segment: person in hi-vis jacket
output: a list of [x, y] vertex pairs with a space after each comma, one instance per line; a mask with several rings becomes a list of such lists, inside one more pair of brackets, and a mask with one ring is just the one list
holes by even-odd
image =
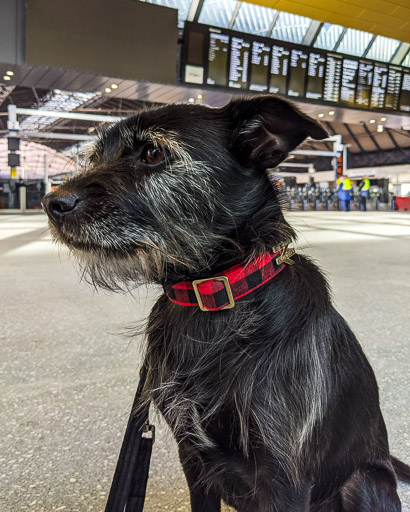
[[370, 181], [368, 177], [369, 176], [364, 176], [364, 177], [360, 183], [358, 190], [360, 195], [360, 209], [361, 211], [365, 211], [367, 210], [366, 206], [366, 202], [369, 195], [370, 185]]
[[342, 176], [340, 184], [338, 189], [339, 209], [341, 211], [351, 211], [352, 188], [352, 184], [350, 179], [346, 176]]

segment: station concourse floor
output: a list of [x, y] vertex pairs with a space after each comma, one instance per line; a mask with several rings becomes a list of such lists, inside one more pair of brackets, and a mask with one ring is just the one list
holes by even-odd
[[[45, 215], [0, 215], [0, 432], [0, 512], [103, 511], [137, 382], [137, 374], [142, 339], [131, 339], [125, 335], [128, 327], [148, 314], [158, 292], [155, 288], [139, 290], [133, 297], [98, 293], [82, 282], [65, 250], [51, 243]], [[410, 464], [410, 212], [296, 212], [287, 215], [300, 234], [299, 245], [315, 258], [328, 275], [337, 307], [357, 334], [374, 369], [379, 383], [382, 408], [388, 429], [392, 453]], [[162, 421], [155, 417], [157, 440], [154, 447], [145, 511], [189, 511], [189, 498], [173, 439]], [[410, 485], [399, 484], [404, 512], [410, 512]]]

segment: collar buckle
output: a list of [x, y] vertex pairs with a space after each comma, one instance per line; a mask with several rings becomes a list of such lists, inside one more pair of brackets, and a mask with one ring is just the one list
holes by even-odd
[[198, 285], [205, 282], [214, 281], [219, 281], [223, 283], [228, 297], [229, 303], [225, 306], [218, 309], [220, 310], [224, 310], [233, 308], [235, 306], [235, 302], [233, 296], [232, 290], [230, 285], [228, 277], [224, 276], [215, 277], [197, 280], [192, 281], [192, 284], [196, 297], [199, 306], [202, 311], [211, 311], [204, 307], [203, 301], [199, 290]]

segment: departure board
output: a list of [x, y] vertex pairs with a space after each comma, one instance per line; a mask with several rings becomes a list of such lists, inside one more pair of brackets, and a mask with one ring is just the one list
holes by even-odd
[[257, 93], [269, 92], [283, 95], [294, 99], [304, 99], [326, 105], [339, 105], [353, 108], [410, 112], [410, 70], [404, 67], [337, 53], [285, 41], [279, 41], [258, 35], [242, 33], [228, 29], [214, 27], [192, 22], [186, 22], [182, 47], [180, 78], [183, 83], [224, 88], [228, 90], [236, 89], [240, 92], [251, 91]]
[[397, 110], [399, 101], [401, 84], [402, 76], [402, 72], [400, 68], [394, 67], [390, 67], [389, 70], [387, 84], [387, 89], [386, 91], [384, 108], [387, 109]]
[[245, 39], [238, 37], [231, 37], [231, 51], [229, 73], [229, 81], [228, 83], [229, 87], [238, 88], [248, 88], [248, 72], [250, 56], [250, 52], [251, 42]]
[[366, 108], [368, 108], [370, 104], [370, 99], [372, 84], [373, 76], [373, 72], [374, 64], [367, 62], [360, 62], [359, 65], [357, 83], [357, 89], [356, 93], [355, 106]]
[[227, 82], [227, 66], [228, 60], [229, 36], [223, 34], [210, 32], [209, 52], [208, 61], [209, 62], [208, 71], [207, 84], [214, 85], [226, 86]]
[[290, 50], [284, 46], [280, 45], [273, 45], [272, 50], [271, 62], [270, 83], [269, 91], [273, 93], [286, 94], [287, 92], [287, 77], [289, 68]]
[[290, 57], [290, 74], [287, 92], [289, 96], [296, 97], [303, 97], [304, 95], [306, 75], [307, 73], [308, 58], [309, 56], [307, 52], [302, 50], [296, 49], [292, 49]]
[[268, 83], [269, 67], [271, 47], [263, 42], [254, 41], [252, 44], [251, 57], [251, 73], [249, 90], [251, 90], [264, 92], [268, 90]]
[[343, 62], [341, 84], [340, 99], [341, 103], [350, 106], [354, 106], [355, 102], [358, 68], [360, 63], [356, 60], [350, 59], [344, 59]]
[[308, 98], [319, 100], [323, 98], [323, 93], [326, 59], [325, 55], [315, 52], [310, 52], [309, 57], [308, 67], [307, 74], [308, 77], [306, 87], [306, 91], [305, 95], [307, 99]]
[[342, 72], [342, 58], [331, 54], [330, 53], [327, 57], [325, 78], [324, 93], [323, 99], [328, 102], [337, 103], [339, 102], [340, 94], [340, 88]]
[[370, 107], [373, 108], [378, 108], [382, 109], [384, 106], [385, 98], [387, 89], [388, 71], [388, 65], [375, 65], [374, 68]]
[[402, 111], [406, 112], [410, 112], [410, 72], [404, 72], [403, 75], [403, 79], [401, 89], [401, 91], [399, 109]]

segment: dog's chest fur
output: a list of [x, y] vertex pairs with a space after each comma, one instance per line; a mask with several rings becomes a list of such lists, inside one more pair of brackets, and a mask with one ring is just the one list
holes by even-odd
[[[223, 452], [234, 457], [239, 452], [247, 459], [260, 445], [296, 479], [300, 469], [298, 460], [302, 457], [304, 444], [309, 440], [316, 425], [321, 419], [326, 401], [325, 389], [327, 376], [318, 357], [318, 340], [312, 333], [311, 323], [300, 314], [300, 322], [306, 322], [305, 332], [292, 332], [291, 309], [276, 318], [273, 313], [291, 297], [297, 271], [289, 268], [269, 286], [255, 294], [250, 303], [237, 303], [235, 311], [209, 313], [173, 305], [165, 295], [159, 299], [150, 316], [146, 362], [148, 370], [147, 392], [170, 425], [178, 441], [188, 441], [200, 450]], [[315, 267], [301, 258], [298, 263], [304, 262], [314, 274]], [[326, 303], [327, 296], [324, 290], [324, 296], [314, 299]], [[301, 299], [301, 309], [310, 307]], [[303, 270], [298, 277], [303, 280]], [[329, 352], [320, 357], [330, 357]]]

